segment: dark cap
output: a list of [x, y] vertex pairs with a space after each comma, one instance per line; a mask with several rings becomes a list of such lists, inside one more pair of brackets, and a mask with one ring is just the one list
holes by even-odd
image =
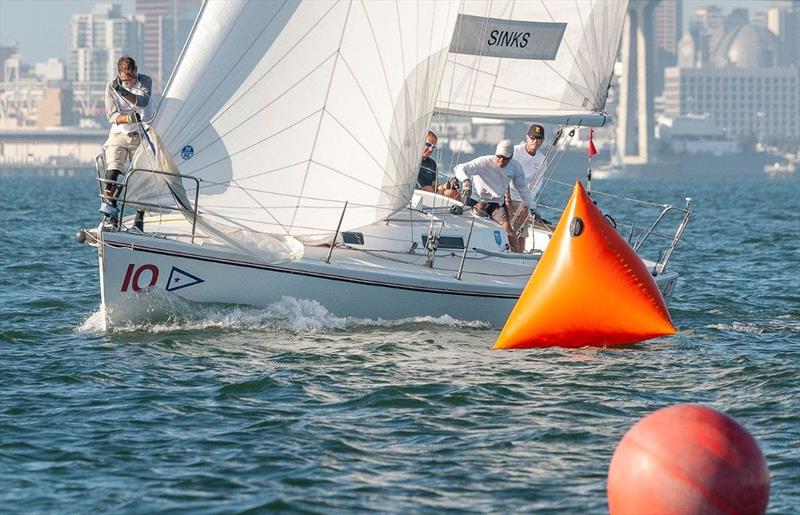
[[527, 135], [532, 138], [536, 138], [545, 139], [545, 132], [543, 126], [538, 124], [532, 124], [528, 130]]

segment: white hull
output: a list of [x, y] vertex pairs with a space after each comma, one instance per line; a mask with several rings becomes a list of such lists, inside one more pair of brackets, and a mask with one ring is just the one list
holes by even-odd
[[[195, 244], [134, 232], [101, 230], [98, 235], [100, 260], [101, 294], [108, 321], [114, 324], [116, 312], [130, 313], [130, 303], [141, 302], [141, 294], [151, 291], [177, 296], [193, 302], [266, 306], [287, 297], [317, 301], [335, 316], [377, 319], [400, 319], [418, 316], [451, 316], [459, 320], [488, 322], [497, 327], [502, 327], [529, 278], [537, 261], [533, 256], [510, 255], [507, 259], [469, 251], [461, 279], [455, 279], [464, 250], [438, 250], [433, 267], [425, 266], [426, 252], [368, 251], [352, 248], [335, 248], [328, 264], [324, 260], [330, 248], [308, 246], [302, 260], [270, 265], [211, 243]], [[657, 281], [665, 295], [670, 292], [677, 275], [668, 273], [658, 276]], [[480, 222], [482, 231], [490, 222]]]

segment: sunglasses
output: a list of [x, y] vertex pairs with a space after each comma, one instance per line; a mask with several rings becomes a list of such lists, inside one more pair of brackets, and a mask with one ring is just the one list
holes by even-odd
[[537, 140], [541, 141], [545, 139], [542, 137], [537, 137], [528, 135], [528, 138], [532, 140]]
[[436, 149], [436, 144], [433, 144], [429, 142], [425, 141], [424, 143], [425, 147], [429, 148], [433, 150]]
[[512, 157], [507, 157], [500, 155], [496, 155], [496, 159], [497, 158], [504, 160], [510, 160], [511, 158]]

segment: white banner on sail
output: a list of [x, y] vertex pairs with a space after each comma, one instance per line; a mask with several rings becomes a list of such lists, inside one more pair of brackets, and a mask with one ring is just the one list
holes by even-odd
[[604, 110], [607, 93], [627, 8], [627, 0], [583, 0], [579, 1], [549, 0], [526, 1], [500, 0], [489, 2], [465, 0], [451, 43], [447, 66], [437, 102], [437, 112], [495, 118], [534, 119], [556, 123], [568, 120], [586, 125], [604, 124], [605, 117], [596, 115]]

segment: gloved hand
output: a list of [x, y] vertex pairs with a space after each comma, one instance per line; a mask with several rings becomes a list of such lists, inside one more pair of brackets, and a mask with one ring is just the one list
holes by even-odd
[[121, 80], [119, 76], [117, 76], [113, 83], [113, 87], [114, 91], [123, 96], [130, 93], [130, 91], [123, 85]]
[[138, 113], [134, 112], [125, 116], [123, 124], [124, 123], [128, 124], [140, 122], [141, 121], [141, 117]]
[[461, 195], [463, 199], [468, 199], [471, 197], [472, 187], [471, 181], [468, 179], [463, 181], [463, 187]]

